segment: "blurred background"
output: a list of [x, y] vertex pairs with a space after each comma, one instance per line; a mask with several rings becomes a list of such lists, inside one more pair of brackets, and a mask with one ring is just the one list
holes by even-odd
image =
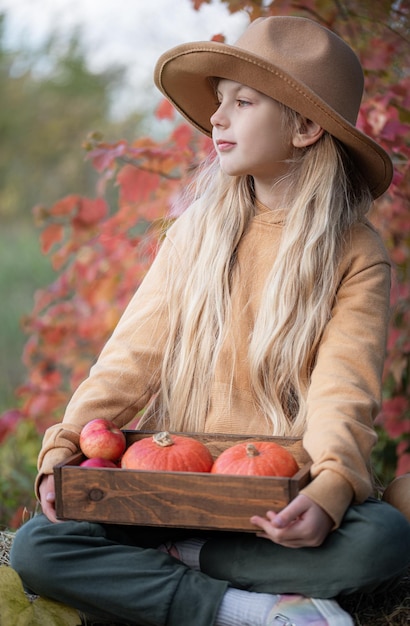
[[0, 0], [0, 300], [0, 413], [14, 404], [13, 392], [24, 376], [21, 358], [25, 337], [21, 329], [21, 318], [31, 310], [34, 290], [51, 282], [53, 275], [49, 261], [41, 254], [32, 212], [34, 205], [50, 205], [69, 193], [91, 196], [95, 195], [96, 174], [92, 167], [84, 162], [83, 143], [91, 132], [99, 132], [108, 140], [124, 138], [130, 141], [142, 134], [154, 134], [158, 126], [153, 123], [153, 111], [161, 98], [152, 81], [153, 67], [160, 54], [168, 48], [188, 40], [210, 40], [220, 24], [228, 41], [235, 40], [248, 21], [246, 14], [229, 14], [225, 5], [215, 1], [195, 12], [189, 0], [125, 0], [119, 4], [116, 0]]

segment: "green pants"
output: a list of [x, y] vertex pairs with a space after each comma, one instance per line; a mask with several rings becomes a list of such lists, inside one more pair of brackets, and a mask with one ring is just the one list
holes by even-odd
[[20, 575], [27, 589], [42, 596], [47, 596], [95, 616], [146, 626], [212, 626], [222, 598], [228, 586], [267, 593], [299, 593], [309, 596], [327, 598], [355, 592], [374, 592], [398, 578], [410, 566], [410, 524], [398, 511], [386, 503], [370, 499], [363, 504], [349, 508], [340, 528], [332, 533], [320, 547], [290, 549], [247, 533], [211, 533], [201, 552], [201, 572], [189, 569], [179, 561], [155, 549], [157, 545], [167, 539], [179, 539], [185, 536], [198, 536], [198, 532], [129, 526], [103, 525], [85, 522], [67, 522], [52, 524], [42, 515], [35, 516], [17, 532], [11, 552], [11, 565]]

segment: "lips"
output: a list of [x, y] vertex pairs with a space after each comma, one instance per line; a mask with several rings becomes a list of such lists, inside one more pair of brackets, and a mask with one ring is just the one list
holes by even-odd
[[221, 139], [216, 141], [216, 145], [219, 152], [224, 152], [229, 150], [233, 148], [236, 144], [233, 142]]

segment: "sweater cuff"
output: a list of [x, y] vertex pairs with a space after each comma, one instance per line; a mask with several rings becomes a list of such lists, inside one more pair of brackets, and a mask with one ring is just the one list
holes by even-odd
[[333, 519], [334, 523], [333, 530], [337, 529], [340, 525], [347, 508], [351, 505], [354, 497], [354, 493], [352, 488], [348, 482], [339, 474], [330, 470], [324, 470], [300, 492], [312, 500], [322, 508]]
[[36, 478], [34, 487], [36, 496], [39, 501], [39, 488], [41, 481], [45, 475], [53, 474], [53, 470], [54, 466], [65, 461], [65, 460], [74, 453], [66, 450], [66, 448], [58, 448], [56, 449], [51, 449], [43, 456], [41, 464], [39, 468], [39, 472]]

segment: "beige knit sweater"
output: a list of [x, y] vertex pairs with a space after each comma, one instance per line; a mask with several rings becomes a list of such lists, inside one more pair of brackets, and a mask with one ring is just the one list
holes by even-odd
[[[353, 502], [361, 502], [371, 494], [372, 488], [368, 469], [370, 453], [376, 439], [373, 422], [379, 408], [387, 326], [389, 316], [390, 264], [382, 242], [369, 223], [361, 223], [354, 228], [350, 245], [340, 266], [340, 285], [332, 313], [320, 345], [308, 395], [308, 414], [303, 444], [312, 459], [312, 482], [302, 491], [326, 510], [338, 527], [348, 506]], [[121, 427], [126, 426], [147, 403], [158, 388], [162, 346], [167, 330], [167, 317], [162, 290], [165, 285], [164, 275], [168, 267], [184, 263], [178, 252], [178, 240], [181, 232], [190, 226], [184, 214], [171, 228], [152, 266], [86, 380], [80, 386], [71, 399], [62, 422], [47, 429], [39, 457], [39, 475], [51, 473], [54, 466], [78, 450], [79, 434], [84, 424], [94, 418], [108, 418]], [[223, 432], [237, 434], [276, 434], [267, 431], [267, 423], [252, 401], [247, 363], [248, 338], [253, 325], [263, 286], [276, 254], [282, 230], [281, 213], [261, 210], [253, 220], [238, 249], [239, 279], [233, 286], [232, 294], [235, 322], [220, 356], [212, 392], [211, 405], [205, 428], [206, 432]], [[235, 349], [237, 367], [234, 371], [233, 394], [229, 397], [233, 345]]]

